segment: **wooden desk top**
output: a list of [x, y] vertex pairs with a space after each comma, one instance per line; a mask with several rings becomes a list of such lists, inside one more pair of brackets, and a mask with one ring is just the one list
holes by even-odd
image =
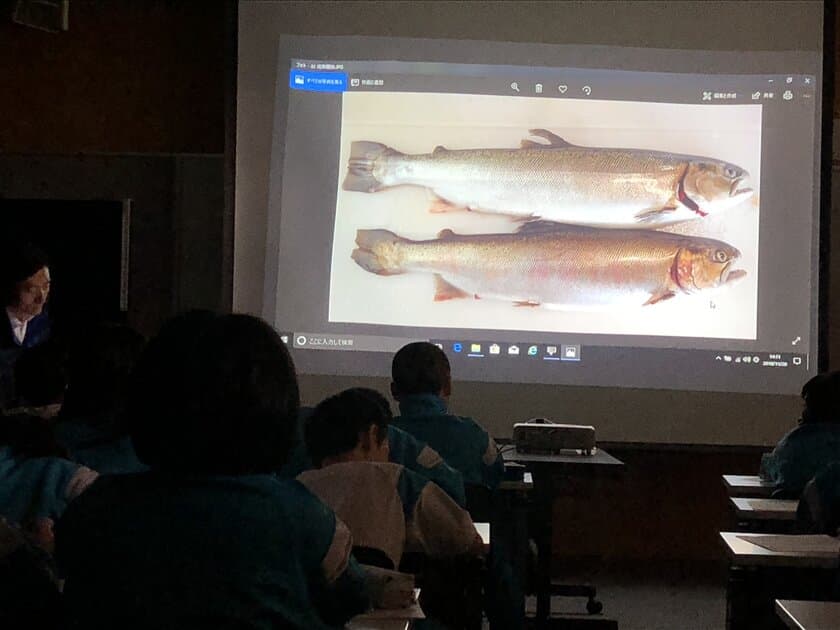
[[833, 569], [840, 566], [840, 540], [824, 535], [791, 535], [721, 532], [720, 535], [727, 549], [727, 554], [733, 565], [742, 567], [761, 566], [785, 568], [816, 568]]
[[794, 500], [788, 500], [761, 498], [745, 498], [731, 497], [730, 501], [734, 506], [736, 511], [736, 515], [740, 518], [751, 520], [765, 520], [794, 521], [796, 518], [796, 513], [798, 501]]
[[793, 630], [835, 630], [840, 627], [840, 602], [820, 602], [810, 601], [776, 600], [775, 605], [776, 612], [789, 628]]
[[502, 453], [503, 457], [506, 461], [513, 461], [526, 464], [530, 467], [537, 465], [542, 465], [561, 468], [578, 466], [623, 468], [624, 463], [601, 449], [596, 449], [591, 455], [579, 454], [575, 452], [560, 454], [542, 454], [520, 453], [514, 447], [505, 449]]
[[770, 482], [763, 480], [758, 475], [723, 475], [723, 482], [727, 489], [729, 495], [735, 497], [760, 497], [769, 498], [776, 487]]

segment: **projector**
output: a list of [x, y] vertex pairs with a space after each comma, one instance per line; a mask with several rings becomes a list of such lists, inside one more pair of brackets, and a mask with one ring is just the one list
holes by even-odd
[[565, 424], [556, 424], [542, 418], [535, 418], [526, 422], [514, 424], [513, 439], [518, 453], [543, 454], [553, 454], [571, 450], [578, 450], [590, 455], [595, 447], [595, 430], [593, 426]]

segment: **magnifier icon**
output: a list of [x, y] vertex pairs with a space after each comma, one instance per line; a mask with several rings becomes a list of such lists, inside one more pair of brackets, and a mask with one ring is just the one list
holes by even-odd
[[521, 91], [519, 89], [518, 82], [512, 82], [510, 85], [511, 89], [517, 92]]

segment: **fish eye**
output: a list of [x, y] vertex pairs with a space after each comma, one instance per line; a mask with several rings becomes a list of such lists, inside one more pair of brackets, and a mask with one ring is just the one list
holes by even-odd
[[719, 249], [714, 252], [714, 261], [722, 263], [728, 261], [728, 254], [723, 250]]
[[733, 178], [737, 177], [738, 173], [735, 167], [731, 166], [726, 166], [724, 169], [724, 175], [728, 178]]

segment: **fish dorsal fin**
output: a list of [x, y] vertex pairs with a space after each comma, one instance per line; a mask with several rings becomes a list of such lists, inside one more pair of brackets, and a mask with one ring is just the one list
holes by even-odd
[[545, 129], [532, 129], [528, 131], [530, 135], [538, 137], [548, 141], [548, 145], [537, 143], [534, 144], [539, 147], [547, 147], [554, 148], [571, 147], [575, 146], [557, 135]]
[[452, 230], [447, 228], [442, 230], [437, 234], [437, 238], [442, 240], [456, 237], [458, 235]]
[[441, 145], [437, 145], [434, 149], [432, 153], [435, 155], [445, 152], [449, 152], [447, 148]]
[[468, 298], [473, 296], [449, 283], [439, 274], [434, 274], [434, 286], [435, 290], [434, 301], [444, 301], [454, 299]]
[[524, 149], [543, 148], [547, 148], [551, 145], [546, 145], [542, 143], [539, 143], [529, 139], [523, 139], [520, 143], [520, 148]]
[[516, 231], [519, 234], [530, 234], [552, 232], [562, 230], [567, 230], [572, 226], [547, 220], [531, 220], [523, 223]]

